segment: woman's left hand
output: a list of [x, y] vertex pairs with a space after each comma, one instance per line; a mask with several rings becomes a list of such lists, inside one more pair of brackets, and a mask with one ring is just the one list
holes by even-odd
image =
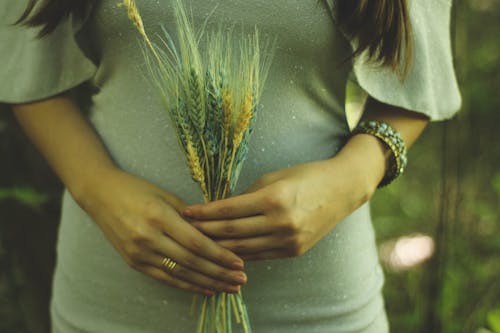
[[203, 204], [188, 206], [182, 213], [187, 217], [193, 219], [193, 225], [207, 235], [245, 260], [258, 260], [300, 256], [312, 247], [344, 218], [369, 199], [376, 186], [368, 186], [367, 177], [358, 177], [359, 173], [367, 170], [356, 170], [349, 159], [336, 158], [303, 164], [265, 174], [242, 195]]

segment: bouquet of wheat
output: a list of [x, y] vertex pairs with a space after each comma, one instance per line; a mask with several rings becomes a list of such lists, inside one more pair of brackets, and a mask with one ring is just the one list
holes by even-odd
[[[129, 16], [145, 42], [145, 58], [153, 80], [159, 91], [165, 108], [175, 126], [179, 143], [184, 152], [193, 180], [200, 185], [205, 202], [222, 199], [230, 196], [236, 184], [244, 160], [248, 151], [248, 141], [254, 125], [264, 82], [268, 72], [273, 48], [270, 43], [260, 44], [258, 30], [249, 35], [235, 36], [230, 29], [223, 33], [220, 27], [217, 32], [205, 33], [206, 23], [196, 32], [180, 0], [174, 0], [174, 8], [177, 25], [177, 45], [165, 28], [158, 44], [153, 43], [146, 33], [140, 14], [133, 0], [122, 0]], [[230, 333], [232, 329], [232, 316], [242, 325], [245, 333], [251, 332], [248, 315], [240, 293], [234, 294], [220, 293], [214, 296], [204, 298], [197, 333]], [[206, 44], [204, 53], [199, 46], [203, 36]]]

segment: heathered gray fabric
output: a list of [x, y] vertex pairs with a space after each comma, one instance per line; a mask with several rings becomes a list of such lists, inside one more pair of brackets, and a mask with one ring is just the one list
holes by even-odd
[[[101, 0], [83, 24], [67, 22], [46, 40], [33, 41], [33, 33], [6, 25], [21, 13], [25, 1], [0, 0], [0, 102], [21, 103], [49, 97], [88, 81], [99, 89], [92, 97], [89, 119], [114, 159], [124, 170], [142, 177], [176, 194], [189, 203], [201, 202], [201, 192], [191, 180], [172, 128], [153, 87], [147, 82], [143, 56], [139, 47], [139, 37], [117, 0]], [[200, 24], [217, 5], [209, 20], [208, 29], [213, 29], [219, 21], [238, 30], [252, 31], [256, 25], [264, 38], [278, 37], [276, 54], [262, 98], [262, 106], [236, 192], [240, 193], [266, 172], [306, 162], [332, 157], [342, 145], [348, 132], [344, 111], [345, 84], [351, 66], [342, 63], [351, 50], [349, 45], [335, 27], [326, 7], [313, 0], [246, 1], [242, 0], [189, 0], [195, 23]], [[309, 252], [298, 258], [247, 263], [246, 268], [249, 280], [243, 291], [255, 333], [327, 333], [342, 332], [383, 333], [388, 331], [382, 297], [383, 273], [379, 265], [368, 205], [364, 205], [339, 224]], [[54, 332], [151, 333], [182, 333], [195, 331], [196, 317], [189, 317], [192, 295], [164, 285], [128, 267], [87, 214], [76, 204], [69, 192], [65, 190], [57, 252], [58, 256], [51, 310]], [[406, 82], [402, 85], [393, 74], [357, 60], [354, 70], [362, 87], [379, 100], [429, 115], [434, 120], [449, 118], [459, 107], [460, 99], [451, 61], [448, 24], [450, 3], [442, 0], [413, 0], [411, 6], [416, 45], [415, 64]], [[170, 31], [173, 27], [171, 1], [140, 1], [139, 6], [149, 33], [160, 32], [159, 24], [163, 22]]]

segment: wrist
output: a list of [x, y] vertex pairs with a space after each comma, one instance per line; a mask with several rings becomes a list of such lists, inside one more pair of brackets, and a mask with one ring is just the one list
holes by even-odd
[[82, 208], [89, 207], [95, 199], [99, 197], [101, 193], [107, 189], [109, 190], [110, 186], [109, 182], [111, 182], [123, 171], [114, 165], [106, 165], [98, 168], [88, 169], [85, 175], [81, 175], [78, 180], [68, 186], [68, 189], [74, 199]]
[[345, 163], [352, 177], [353, 185], [360, 189], [363, 201], [368, 201], [376, 190], [383, 178], [387, 169], [388, 161], [390, 156], [390, 152], [387, 146], [377, 138], [373, 136], [365, 134], [356, 134], [351, 137], [341, 150], [334, 158]]

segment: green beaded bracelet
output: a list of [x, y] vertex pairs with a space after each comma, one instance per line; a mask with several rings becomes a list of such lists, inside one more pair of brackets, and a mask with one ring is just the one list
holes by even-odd
[[392, 156], [390, 163], [390, 167], [388, 167], [383, 178], [378, 187], [380, 188], [389, 184], [395, 179], [403, 173], [407, 164], [407, 152], [405, 144], [399, 133], [387, 123], [380, 121], [375, 121], [363, 121], [359, 123], [352, 133], [352, 135], [359, 134], [367, 134], [375, 136], [387, 145], [390, 149]]

